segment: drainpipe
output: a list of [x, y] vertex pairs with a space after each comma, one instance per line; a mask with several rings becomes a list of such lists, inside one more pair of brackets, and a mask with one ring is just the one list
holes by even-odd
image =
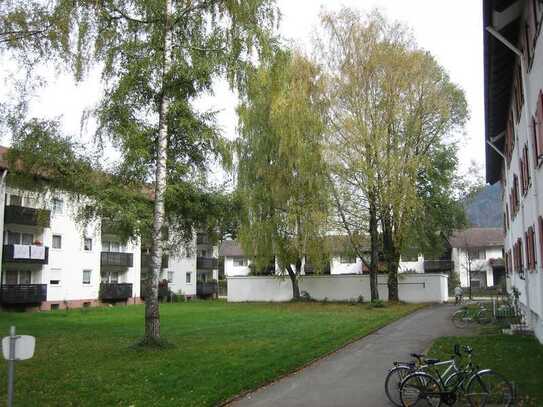
[[5, 195], [6, 185], [5, 181], [7, 173], [7, 169], [4, 169], [1, 176], [0, 181], [0, 286], [3, 281], [3, 275], [2, 258], [3, 250], [4, 224], [5, 202]]
[[[487, 26], [486, 29], [489, 33], [518, 56], [520, 64], [522, 85], [524, 96], [524, 119], [526, 127], [526, 131], [529, 132], [530, 126], [530, 121], [529, 117], [531, 114], [530, 96], [528, 92], [527, 77], [525, 66], [524, 57], [521, 51], [495, 29], [491, 26]], [[531, 312], [529, 290], [529, 272], [525, 272], [525, 281], [526, 305], [528, 309], [528, 315], [527, 316], [531, 326]], [[535, 211], [536, 211], [534, 219], [537, 219], [537, 215], [539, 214], [538, 189], [537, 183], [535, 180], [535, 171], [533, 171], [532, 183], [535, 206]], [[521, 207], [521, 212], [523, 232], [526, 230], [524, 209], [524, 204]], [[528, 166], [533, 159], [533, 155], [528, 153]], [[517, 148], [517, 157], [520, 153], [520, 148]], [[531, 167], [536, 168], [537, 164]], [[543, 253], [540, 253], [540, 258]]]

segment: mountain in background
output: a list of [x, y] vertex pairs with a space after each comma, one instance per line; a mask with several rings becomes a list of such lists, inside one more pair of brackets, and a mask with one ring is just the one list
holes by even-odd
[[502, 197], [502, 191], [501, 184], [498, 182], [493, 185], [489, 185], [479, 192], [473, 197], [464, 202], [464, 208], [469, 221], [472, 226], [485, 227], [503, 227], [503, 217], [501, 197]]

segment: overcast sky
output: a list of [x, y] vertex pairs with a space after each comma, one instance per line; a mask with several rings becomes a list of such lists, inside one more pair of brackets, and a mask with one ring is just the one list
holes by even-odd
[[[451, 79], [465, 91], [469, 106], [471, 117], [466, 127], [459, 157], [462, 169], [466, 169], [472, 159], [484, 166], [483, 77], [482, 10], [481, 0], [341, 0], [277, 0], [282, 14], [280, 32], [282, 36], [306, 47], [310, 47], [310, 39], [313, 28], [318, 22], [318, 17], [322, 7], [329, 9], [337, 9], [343, 5], [368, 11], [377, 7], [390, 19], [401, 21], [410, 27], [419, 45], [433, 54], [450, 75]], [[40, 94], [37, 102], [33, 104], [31, 114], [43, 117], [63, 116], [64, 129], [71, 134], [79, 134], [81, 113], [84, 109], [92, 107], [97, 101], [100, 94], [96, 76], [75, 87], [69, 78], [63, 77], [54, 81]], [[228, 138], [235, 138], [236, 117], [235, 112], [236, 98], [223, 83], [217, 83], [214, 97], [204, 97], [197, 104], [202, 108], [212, 108], [220, 111], [218, 118], [220, 124]], [[87, 137], [93, 130], [92, 124], [87, 130]], [[4, 136], [0, 142], [8, 143]]]

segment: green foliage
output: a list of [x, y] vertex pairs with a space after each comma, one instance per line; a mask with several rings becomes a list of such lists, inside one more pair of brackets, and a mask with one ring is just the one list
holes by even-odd
[[328, 213], [328, 209], [323, 139], [324, 133], [323, 101], [320, 97], [323, 84], [317, 68], [301, 55], [279, 51], [271, 62], [265, 63], [250, 75], [246, 96], [238, 109], [241, 137], [238, 144], [239, 162], [238, 192], [244, 203], [244, 209], [240, 235], [244, 249], [255, 257], [257, 269], [264, 267], [275, 257], [281, 269], [293, 264], [300, 264], [302, 259], [308, 255], [313, 263], [318, 263], [325, 253], [323, 249], [323, 235]]

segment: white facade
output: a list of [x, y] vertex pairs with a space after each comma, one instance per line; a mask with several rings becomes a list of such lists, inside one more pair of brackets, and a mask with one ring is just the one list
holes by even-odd
[[[138, 302], [140, 294], [140, 260], [141, 250], [139, 241], [121, 242], [117, 236], [102, 234], [100, 222], [94, 222], [84, 227], [75, 221], [77, 203], [73, 203], [64, 193], [39, 197], [29, 192], [6, 186], [5, 191], [6, 202], [1, 208], [3, 223], [3, 245], [6, 253], [11, 252], [9, 256], [4, 255], [2, 259], [2, 282], [3, 286], [32, 284], [46, 286], [46, 298], [39, 304], [41, 309], [74, 307], [94, 305], [102, 300], [121, 300], [127, 303]], [[20, 218], [6, 217], [6, 210], [24, 214], [29, 209], [46, 209], [50, 211], [50, 220], [48, 225], [42, 222], [32, 225], [23, 224], [32, 223]], [[106, 294], [100, 296], [101, 283], [118, 286], [123, 285], [123, 292], [108, 299]]]
[[175, 254], [169, 254], [168, 269], [161, 270], [161, 279], [168, 279], [168, 286], [171, 291], [176, 294], [180, 294], [191, 297], [196, 295], [197, 276], [196, 273], [196, 257], [194, 252], [188, 251], [184, 253], [185, 249], [178, 249]]
[[[370, 284], [368, 275], [313, 275], [299, 277], [299, 286], [301, 291], [305, 291], [315, 300], [345, 301], [357, 301], [361, 295], [366, 302], [370, 299]], [[292, 300], [292, 286], [289, 278], [271, 277], [266, 276], [244, 277], [227, 277], [228, 291], [228, 302], [235, 302], [257, 301], [266, 302], [285, 302]], [[430, 302], [444, 302], [448, 300], [448, 276], [441, 274], [424, 274], [406, 273], [401, 276], [399, 283], [399, 297], [401, 301], [413, 303]], [[387, 276], [378, 275], [378, 287], [380, 299], [388, 299]]]
[[472, 279], [472, 288], [477, 288], [492, 287], [495, 285], [493, 268], [490, 261], [492, 259], [502, 259], [502, 247], [487, 247], [485, 248], [477, 248], [480, 255], [473, 258], [468, 257], [468, 250], [464, 248], [452, 248], [452, 260], [454, 263], [454, 271], [458, 274], [462, 288], [470, 286], [469, 277], [469, 269], [471, 269]]
[[[486, 47], [485, 62], [488, 67], [496, 59], [502, 65], [514, 61], [514, 75], [495, 76], [499, 79], [490, 78], [486, 85], [488, 89], [505, 87], [511, 90], [511, 100], [505, 100], [507, 117], [502, 117], [503, 121], [510, 123], [501, 135], [506, 140], [499, 166], [501, 174], [496, 171], [486, 177], [493, 179], [501, 179], [504, 192], [503, 206], [506, 235], [504, 245], [508, 267], [508, 287], [514, 287], [520, 291], [520, 300], [527, 322], [541, 342], [543, 341], [543, 257], [541, 241], [543, 237], [543, 229], [539, 224], [543, 211], [543, 171], [541, 163], [542, 148], [536, 153], [537, 140], [542, 138], [541, 111], [537, 108], [542, 105], [543, 73], [543, 41], [540, 32], [542, 18], [543, 6], [538, 0], [522, 0], [513, 4], [502, 12], [491, 10], [485, 14], [486, 23], [501, 31], [511, 18], [519, 18], [520, 29], [516, 38], [509, 38], [514, 47], [521, 47], [520, 51], [524, 53], [521, 66], [521, 57], [511, 53], [510, 60], [506, 61], [492, 50], [507, 46], [487, 33], [488, 42], [495, 41], [495, 48]], [[530, 231], [535, 232], [533, 250], [536, 265], [530, 263], [529, 246], [526, 242], [532, 239], [527, 237]], [[488, 96], [486, 102], [488, 111], [501, 103], [500, 98]], [[531, 24], [533, 38], [529, 39], [529, 56], [524, 45], [527, 34], [523, 29]], [[489, 134], [487, 129], [486, 139], [497, 138], [501, 134]], [[523, 177], [528, 180], [526, 189], [522, 187], [521, 181]], [[521, 162], [525, 162], [529, 176], [522, 169]], [[512, 139], [514, 143], [512, 150], [507, 143], [507, 139]], [[485, 1], [485, 10], [490, 6], [491, 2]], [[489, 161], [487, 152], [487, 166], [495, 163]], [[507, 156], [510, 156], [510, 164], [506, 164]], [[506, 74], [505, 69], [497, 75]], [[514, 199], [515, 188], [518, 199]], [[519, 92], [523, 94], [522, 98], [518, 97]], [[503, 76], [510, 79], [500, 80]], [[518, 200], [518, 205], [512, 202]], [[501, 109], [501, 105], [494, 110]]]
[[241, 276], [248, 276], [251, 270], [249, 266], [250, 266], [251, 262], [249, 258], [238, 256], [234, 257], [228, 256], [224, 256], [224, 272], [226, 277]]

